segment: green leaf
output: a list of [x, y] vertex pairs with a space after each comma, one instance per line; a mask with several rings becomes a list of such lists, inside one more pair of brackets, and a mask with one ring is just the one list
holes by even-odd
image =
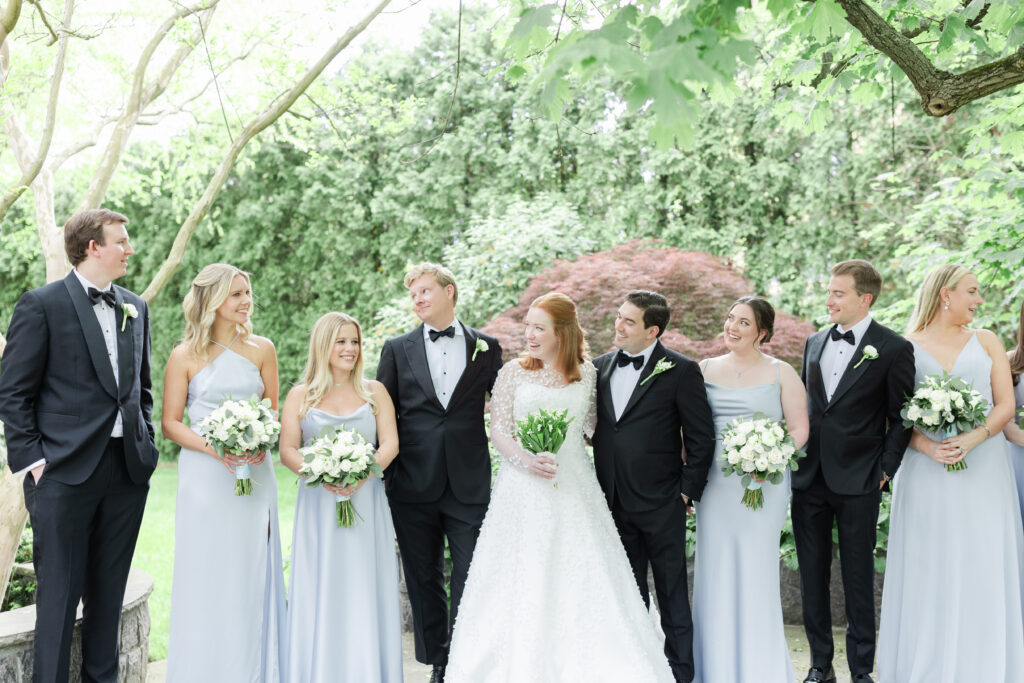
[[1001, 135], [999, 139], [1000, 145], [1004, 152], [1018, 158], [1024, 157], [1024, 131], [1014, 131]]
[[866, 105], [880, 97], [884, 92], [882, 86], [875, 82], [862, 82], [853, 89], [851, 93], [851, 100], [856, 104]]
[[816, 0], [813, 8], [804, 23], [804, 27], [817, 41], [824, 43], [832, 36], [842, 36], [848, 29], [845, 13], [839, 5], [833, 0]]
[[521, 58], [545, 46], [549, 40], [549, 31], [557, 5], [552, 3], [528, 8], [523, 12], [507, 38], [506, 45], [515, 56]]
[[957, 38], [965, 29], [965, 23], [963, 18], [956, 14], [951, 14], [946, 18], [944, 27], [938, 43], [937, 50], [939, 54], [947, 52], [954, 44]]
[[506, 77], [509, 81], [514, 82], [526, 75], [526, 70], [522, 65], [515, 64], [506, 71]]

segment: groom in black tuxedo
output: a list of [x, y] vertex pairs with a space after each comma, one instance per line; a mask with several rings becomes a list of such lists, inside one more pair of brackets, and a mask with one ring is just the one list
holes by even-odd
[[[417, 661], [433, 665], [432, 683], [443, 681], [451, 634], [478, 534], [490, 497], [491, 469], [484, 419], [484, 396], [491, 391], [502, 363], [502, 352], [497, 340], [459, 322], [453, 314], [458, 292], [451, 272], [438, 264], [415, 265], [406, 273], [404, 284], [409, 289], [416, 314], [424, 323], [408, 333], [388, 340], [382, 350], [377, 376], [394, 401], [398, 422], [399, 454], [384, 475], [412, 611]], [[444, 583], [444, 543], [446, 536], [452, 560], [450, 615]]]
[[875, 651], [874, 553], [881, 489], [896, 473], [910, 438], [910, 431], [903, 428], [900, 411], [905, 398], [913, 392], [915, 367], [912, 343], [871, 319], [869, 310], [881, 291], [882, 277], [868, 261], [850, 260], [832, 266], [826, 304], [833, 327], [810, 336], [804, 347], [802, 377], [807, 389], [810, 426], [807, 456], [792, 476], [792, 519], [801, 580], [803, 620], [811, 651], [811, 667], [804, 683], [834, 682], [829, 580], [833, 553], [832, 528], [836, 521], [847, 617], [847, 657], [854, 682], [870, 683]]
[[111, 282], [125, 274], [128, 257], [134, 253], [125, 228], [127, 217], [102, 208], [75, 213], [64, 226], [65, 248], [74, 270], [65, 278], [24, 294], [15, 308], [8, 331], [8, 342], [0, 366], [0, 418], [5, 424], [10, 466], [17, 473], [28, 470], [23, 489], [34, 535], [33, 553], [37, 584], [33, 680], [40, 683], [69, 680], [71, 638], [79, 599], [83, 602], [82, 645], [82, 681], [112, 683], [118, 679], [118, 628], [123, 596], [148, 491], [148, 480], [158, 460], [151, 420], [150, 343], [148, 308], [143, 299]]
[[669, 321], [670, 312], [665, 297], [653, 292], [639, 290], [630, 292], [619, 309], [615, 323], [615, 342], [620, 351], [604, 354], [593, 361], [598, 371], [597, 423], [593, 439], [595, 467], [645, 603], [649, 605], [648, 562], [653, 572], [662, 626], [666, 636], [665, 652], [677, 681], [692, 681], [694, 674], [692, 647], [693, 627], [687, 592], [685, 541], [686, 507], [701, 497], [714, 456], [715, 433], [702, 375], [696, 362], [669, 349], [658, 341]]

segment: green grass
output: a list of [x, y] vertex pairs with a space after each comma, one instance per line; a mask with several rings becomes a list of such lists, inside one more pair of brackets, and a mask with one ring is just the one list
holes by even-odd
[[[177, 464], [166, 464], [157, 468], [151, 480], [146, 509], [132, 565], [148, 573], [154, 579], [154, 590], [149, 600], [151, 624], [149, 655], [151, 661], [166, 659], [167, 655], [171, 584], [173, 570], [175, 502], [177, 485]], [[285, 580], [288, 580], [287, 567], [290, 554], [293, 520], [297, 490], [295, 475], [278, 464], [275, 469], [278, 485], [278, 509], [283, 555], [286, 571]]]

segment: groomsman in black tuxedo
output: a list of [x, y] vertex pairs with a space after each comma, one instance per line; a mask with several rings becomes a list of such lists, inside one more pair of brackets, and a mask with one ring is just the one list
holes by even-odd
[[111, 282], [126, 273], [128, 257], [133, 254], [123, 215], [103, 208], [75, 213], [64, 226], [65, 249], [74, 269], [66, 278], [24, 294], [16, 305], [8, 331], [8, 342], [0, 366], [0, 418], [4, 423], [12, 471], [28, 471], [23, 487], [34, 535], [33, 547], [37, 586], [33, 679], [38, 683], [68, 681], [72, 633], [79, 599], [83, 604], [81, 680], [114, 683], [118, 677], [118, 629], [122, 600], [145, 505], [149, 478], [158, 460], [151, 421], [150, 334], [146, 301]]
[[[424, 323], [408, 333], [388, 340], [382, 350], [377, 376], [393, 399], [398, 420], [399, 454], [384, 475], [412, 610], [417, 661], [433, 665], [432, 683], [443, 681], [451, 634], [479, 530], [489, 502], [491, 471], [484, 417], [485, 395], [491, 391], [502, 363], [502, 351], [496, 339], [459, 322], [454, 313], [458, 290], [452, 273], [441, 265], [426, 263], [411, 267], [403, 282], [409, 290], [416, 314]], [[444, 543], [446, 536], [452, 559], [450, 614], [444, 583]]]
[[833, 520], [837, 525], [847, 619], [847, 658], [854, 682], [870, 683], [875, 654], [874, 553], [881, 490], [897, 471], [910, 438], [910, 431], [903, 428], [900, 411], [906, 396], [913, 392], [915, 367], [912, 343], [870, 318], [870, 306], [877, 300], [883, 278], [868, 261], [852, 260], [833, 265], [826, 302], [832, 327], [811, 336], [804, 346], [802, 378], [806, 386], [811, 429], [806, 458], [792, 475], [792, 518], [800, 573], [804, 625], [811, 651], [811, 666], [804, 683], [835, 682], [829, 582], [833, 550]]
[[655, 292], [639, 290], [630, 292], [619, 309], [615, 323], [615, 342], [620, 351], [604, 354], [593, 361], [598, 371], [597, 424], [593, 438], [595, 467], [645, 603], [649, 605], [648, 562], [653, 572], [662, 626], [666, 636], [665, 652], [677, 681], [693, 681], [694, 671], [692, 647], [693, 627], [687, 589], [685, 526], [687, 505], [700, 499], [715, 452], [715, 433], [702, 375], [696, 362], [663, 346], [658, 340], [669, 322], [670, 313], [666, 299]]

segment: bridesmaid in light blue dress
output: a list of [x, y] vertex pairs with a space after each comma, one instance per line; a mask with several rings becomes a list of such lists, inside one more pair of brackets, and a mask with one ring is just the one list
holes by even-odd
[[[264, 453], [244, 455], [227, 454], [222, 461], [199, 433], [197, 425], [225, 399], [246, 399], [253, 395], [268, 398], [276, 410], [278, 381], [276, 356], [271, 341], [251, 334], [250, 316], [252, 301], [248, 274], [226, 264], [213, 264], [200, 271], [184, 301], [186, 328], [183, 342], [174, 349], [166, 367], [162, 422], [163, 434], [183, 447], [179, 456], [167, 682], [192, 683], [198, 681], [278, 683], [282, 666], [285, 607], [282, 558], [278, 526], [276, 482], [271, 458]], [[253, 488], [252, 496], [234, 496], [234, 466], [249, 463]], [[205, 328], [201, 322], [214, 312], [213, 324]], [[191, 428], [181, 421], [186, 406]]]
[[[403, 682], [398, 564], [394, 532], [382, 480], [374, 477], [353, 486], [308, 487], [300, 475], [294, 522], [288, 619], [289, 660], [285, 680], [291, 683], [399, 683]], [[382, 384], [363, 379], [361, 329], [354, 318], [333, 311], [321, 317], [313, 327], [303, 383], [290, 390], [282, 413], [281, 462], [297, 474], [303, 459], [297, 448], [317, 437], [326, 426], [357, 431], [369, 442], [377, 445], [376, 460], [385, 469], [398, 453], [398, 440], [394, 406]], [[336, 495], [349, 496], [358, 516], [350, 528], [336, 526]]]
[[[974, 680], [989, 683], [1020, 683], [1024, 670], [1024, 610], [1021, 572], [1024, 567], [1024, 534], [1006, 441], [1001, 432], [1011, 416], [1013, 405], [1012, 384], [1006, 354], [997, 337], [989, 331], [966, 329], [981, 301], [976, 276], [960, 266], [945, 265], [926, 276], [910, 323], [908, 336], [913, 343], [917, 382], [945, 371], [971, 384], [992, 407], [982, 426], [950, 438], [915, 430], [894, 481], [888, 553], [881, 612], [877, 669], [882, 683], [961, 683]], [[963, 459], [968, 469], [950, 472], [945, 467]]]
[[[790, 498], [789, 471], [780, 485], [763, 484], [764, 506], [754, 511], [742, 503], [744, 488], [735, 474], [726, 477], [721, 470], [722, 441], [718, 442], [707, 486], [697, 506], [697, 532], [693, 602], [695, 683], [791, 683], [795, 677], [784, 632], [779, 584], [779, 540]], [[734, 303], [727, 316], [723, 335], [729, 353], [700, 363], [718, 437], [735, 418], [751, 418], [758, 412], [777, 422], [783, 419], [798, 448], [803, 446], [810, 430], [804, 388], [797, 374], [790, 365], [761, 353], [759, 346], [771, 339], [775, 310], [761, 297], [745, 297]]]
[[1009, 443], [1009, 453], [1015, 475], [1019, 502], [1021, 511], [1024, 517], [1024, 430], [1018, 425], [1024, 417], [1020, 412], [1024, 407], [1024, 304], [1022, 304], [1016, 342], [1016, 346], [1008, 352], [1008, 359], [1012, 375], [1015, 406], [1014, 416], [1007, 424], [1003, 431], [1004, 435]]

